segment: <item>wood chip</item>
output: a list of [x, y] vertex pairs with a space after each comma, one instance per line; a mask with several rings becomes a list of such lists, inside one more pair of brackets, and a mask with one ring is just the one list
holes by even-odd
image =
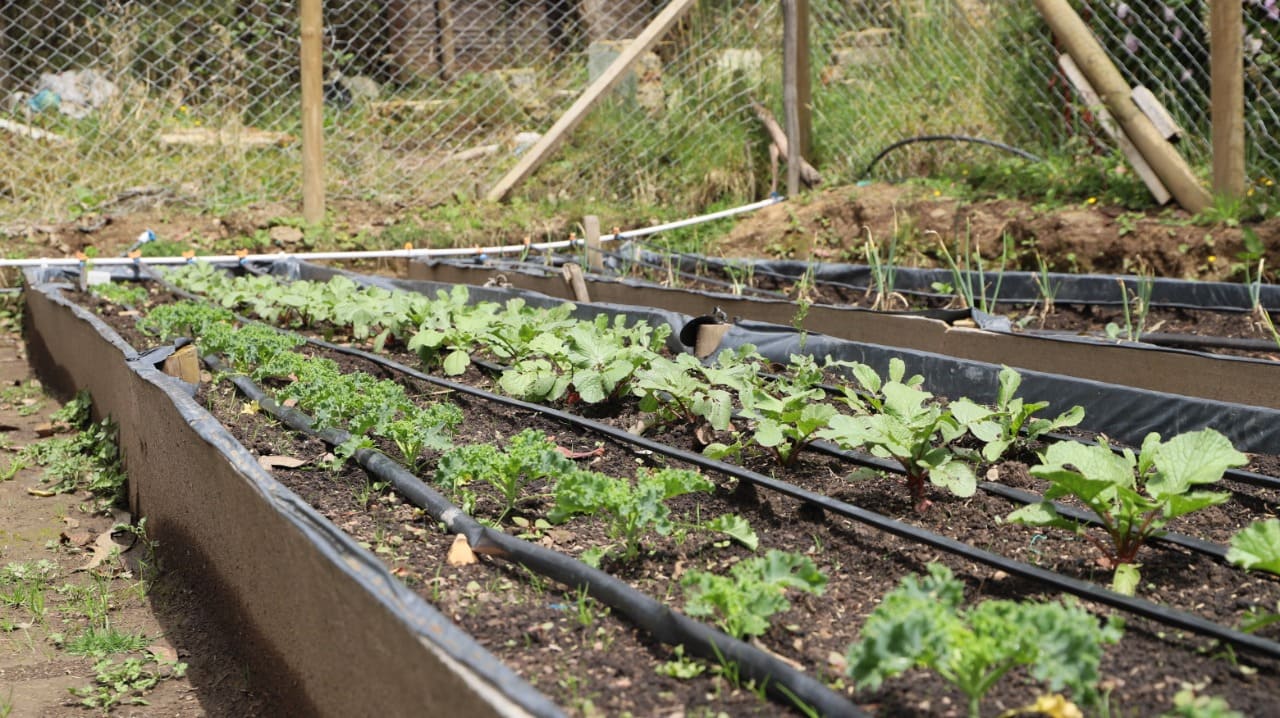
[[466, 538], [464, 535], [459, 534], [455, 538], [448, 553], [447, 560], [448, 564], [452, 566], [461, 566], [477, 563], [478, 559], [470, 547]]
[[268, 456], [260, 456], [257, 460], [260, 466], [267, 470], [271, 470], [275, 468], [286, 468], [290, 469], [299, 467], [309, 463], [311, 461], [288, 456], [270, 455]]

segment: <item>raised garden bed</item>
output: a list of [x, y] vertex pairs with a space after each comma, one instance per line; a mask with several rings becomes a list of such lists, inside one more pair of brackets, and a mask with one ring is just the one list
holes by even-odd
[[[857, 626], [905, 571], [923, 571], [926, 560], [941, 559], [984, 596], [1026, 598], [1075, 591], [1099, 614], [1117, 606], [1131, 617], [1122, 647], [1109, 649], [1103, 665], [1115, 708], [1153, 715], [1169, 708], [1178, 678], [1206, 679], [1246, 712], [1275, 689], [1271, 640], [1232, 630], [1248, 606], [1270, 607], [1280, 595], [1276, 580], [1228, 568], [1204, 552], [1149, 547], [1144, 557], [1142, 600], [1135, 603], [1102, 589], [1110, 577], [1093, 563], [1095, 548], [1073, 536], [993, 523], [1019, 505], [985, 492], [965, 499], [935, 493], [933, 508], [919, 516], [892, 475], [849, 483], [842, 477], [855, 466], [846, 455], [805, 452], [785, 470], [766, 462], [766, 452], [750, 451], [737, 468], [687, 451], [699, 444], [689, 427], [669, 426], [648, 443], [628, 440], [624, 428], [636, 418], [638, 407], [590, 408], [606, 426], [548, 414], [531, 405], [497, 401], [384, 363], [372, 366], [342, 354], [344, 366], [387, 377], [422, 394], [431, 391], [423, 381], [467, 396], [467, 425], [507, 440], [522, 427], [545, 426], [565, 448], [586, 452], [603, 440], [601, 463], [623, 474], [637, 463], [700, 467], [718, 488], [708, 497], [672, 505], [683, 516], [735, 511], [750, 521], [765, 546], [810, 556], [829, 579], [823, 599], [799, 598], [759, 639], [771, 650], [799, 663], [807, 674], [834, 680], [839, 674], [837, 657], [858, 637]], [[1077, 394], [1094, 392], [1106, 402], [1127, 401], [1125, 412], [1103, 412], [1102, 424], [1112, 436], [1138, 443], [1149, 427], [1171, 434], [1216, 423], [1258, 447], [1276, 444], [1258, 431], [1274, 413], [1075, 381]], [[685, 545], [653, 536], [635, 560], [604, 564], [618, 577], [651, 593], [681, 601], [672, 579], [683, 570], [719, 568], [751, 554], [743, 547], [691, 539]], [[994, 394], [995, 367], [808, 336], [806, 350], [865, 361], [883, 372], [891, 355], [905, 359], [911, 371], [925, 372], [927, 387], [957, 399], [963, 392], [985, 401]], [[954, 712], [962, 697], [935, 677], [914, 676], [874, 691], [839, 689], [861, 705], [884, 714], [938, 715]], [[1170, 527], [1221, 543], [1240, 525], [1275, 509], [1274, 489], [1242, 481], [1227, 482], [1238, 500]], [[548, 515], [546, 492], [535, 485], [517, 515], [526, 525], [498, 519], [507, 533], [535, 533], [576, 556], [607, 539], [598, 525], [587, 522], [537, 528], [536, 519]], [[249, 441], [261, 442], [267, 427], [243, 412], [244, 402], [220, 389], [204, 396]], [[785, 359], [797, 344], [794, 332], [762, 326], [753, 334], [742, 326], [729, 333], [729, 345], [752, 342]], [[576, 684], [584, 693], [623, 701], [628, 688], [640, 694], [637, 677], [651, 675], [652, 662], [617, 684], [587, 669], [584, 679], [604, 683]], [[1193, 631], [1206, 630], [1239, 648], [1244, 664], [1261, 668], [1256, 677], [1195, 649], [1210, 646]], [[531, 640], [529, 630], [506, 635], [507, 622], [488, 619], [467, 625], [491, 648]], [[335, 480], [319, 478], [314, 471], [276, 471], [309, 488], [317, 504], [359, 491], [331, 488]], [[1028, 704], [1036, 691], [1005, 680], [983, 704], [992, 712]], [[1021, 461], [1005, 461], [994, 466], [1003, 483], [1043, 491]], [[1071, 380], [1027, 373], [1021, 394], [1046, 399], [1046, 389], [1072, 387]], [[432, 566], [394, 552], [378, 552], [396, 573], [423, 578]], [[492, 616], [479, 596], [461, 589], [454, 597], [454, 615]], [[323, 450], [287, 444], [288, 435], [270, 436], [259, 450], [303, 457]], [[329, 508], [367, 536], [378, 535], [350, 505], [339, 502]], [[383, 348], [402, 363], [418, 362], [393, 336]], [[474, 293], [544, 304], [544, 298], [498, 290]], [[125, 332], [133, 325], [133, 315], [100, 307]], [[470, 368], [462, 376], [474, 385], [493, 386], [496, 381]], [[478, 492], [475, 505], [493, 518], [494, 495]], [[717, 705], [736, 713], [749, 709], [731, 696]], [[332, 337], [352, 336], [350, 328], [317, 326]], [[589, 651], [568, 668], [599, 664]], [[439, 456], [428, 453], [422, 465], [427, 476]], [[293, 266], [292, 273], [327, 274], [321, 269]], [[448, 594], [436, 581], [418, 592]], [[557, 403], [582, 412], [585, 407], [569, 398]], [[382, 532], [398, 531], [394, 512]], [[588, 314], [610, 312], [611, 308], [582, 308]], [[667, 661], [669, 649], [648, 648]], [[360, 486], [359, 475], [338, 480]], [[319, 346], [306, 351], [337, 357]], [[641, 313], [655, 323], [665, 315]], [[1228, 605], [1218, 599], [1229, 591], [1233, 597]], [[1188, 587], [1187, 574], [1203, 578]], [[554, 621], [543, 637], [556, 635]]]
[[[721, 311], [730, 317], [804, 327], [810, 331], [856, 341], [890, 345], [1165, 392], [1280, 408], [1280, 348], [1255, 320], [1249, 286], [1159, 279], [1006, 272], [968, 275], [971, 302], [982, 306], [984, 286], [992, 314], [950, 308], [964, 305], [955, 294], [941, 294], [936, 286], [958, 282], [949, 271], [895, 269], [892, 311], [876, 311], [876, 273], [867, 267], [793, 262], [738, 262], [698, 257], [670, 257], [623, 252], [606, 274], [586, 274], [586, 285], [592, 301], [638, 304], [696, 315]], [[575, 296], [559, 270], [565, 258], [547, 257], [545, 261], [417, 262], [409, 264], [409, 278], [480, 285], [505, 284], [571, 300]], [[1148, 309], [1141, 322], [1132, 311], [1126, 324], [1121, 299], [1121, 284], [1132, 308], [1135, 295], [1149, 286]], [[1273, 314], [1280, 305], [1280, 288], [1258, 285], [1258, 302]], [[1056, 287], [1053, 311], [1044, 311], [1041, 283]], [[1106, 338], [1106, 325], [1111, 324], [1122, 340]], [[807, 301], [797, 304], [794, 296], [802, 288]]]

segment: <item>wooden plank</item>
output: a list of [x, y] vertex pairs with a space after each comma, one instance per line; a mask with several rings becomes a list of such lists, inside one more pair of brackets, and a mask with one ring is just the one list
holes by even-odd
[[1246, 181], [1243, 79], [1242, 6], [1240, 2], [1210, 2], [1211, 135], [1213, 162], [1213, 191], [1219, 195], [1236, 198], [1244, 197]]
[[1176, 142], [1181, 138], [1182, 130], [1164, 106], [1149, 89], [1144, 86], [1135, 86], [1131, 94], [1132, 99], [1139, 108], [1150, 120], [1163, 137], [1170, 142]]
[[488, 201], [504, 201], [515, 187], [526, 179], [556, 150], [570, 132], [584, 120], [586, 115], [626, 73], [633, 63], [667, 33], [684, 14], [696, 4], [696, 0], [672, 0], [659, 14], [623, 51], [618, 57], [531, 148], [522, 157], [519, 162], [490, 189], [486, 196]]
[[323, 222], [325, 214], [323, 135], [323, 123], [322, 0], [300, 0], [301, 67], [302, 187], [303, 218], [306, 223], [316, 225]]
[[795, 0], [796, 12], [796, 105], [798, 116], [798, 129], [796, 139], [800, 156], [805, 157], [812, 156], [812, 80], [810, 42], [810, 21], [811, 17], [809, 0]]
[[1126, 157], [1137, 175], [1142, 179], [1158, 204], [1164, 205], [1170, 201], [1171, 195], [1158, 176], [1114, 120], [1100, 98], [1069, 55], [1064, 54], [1059, 56], [1059, 65], [1069, 81], [1076, 89], [1105, 132], [1113, 139]]

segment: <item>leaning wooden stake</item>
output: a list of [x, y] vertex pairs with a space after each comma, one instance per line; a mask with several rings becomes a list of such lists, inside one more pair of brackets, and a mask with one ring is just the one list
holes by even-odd
[[[776, 156], [789, 157], [789, 145], [787, 135], [769, 110], [759, 103], [752, 101], [752, 108], [770, 135], [772, 144], [776, 149]], [[801, 181], [808, 187], [814, 187], [822, 182], [822, 177], [819, 171], [807, 162], [804, 158], [800, 157], [798, 161], [798, 167]], [[773, 150], [770, 155], [774, 155]]]
[[1128, 160], [1136, 173], [1146, 185], [1159, 205], [1164, 205], [1170, 201], [1171, 195], [1154, 171], [1124, 133], [1116, 124], [1099, 97], [1070, 56], [1064, 54], [1059, 57], [1059, 64], [1068, 81], [1073, 85], [1102, 128], [1116, 143]]
[[582, 122], [588, 112], [622, 78], [633, 63], [660, 39], [695, 4], [697, 0], [672, 0], [664, 9], [619, 55], [615, 60], [535, 144], [526, 151], [519, 162], [490, 189], [486, 196], [488, 201], [502, 201], [556, 150], [568, 134]]
[[1189, 212], [1198, 213], [1211, 206], [1211, 198], [1179, 153], [1158, 132], [1151, 121], [1132, 100], [1130, 88], [1092, 33], [1066, 0], [1034, 0], [1036, 6], [1051, 28], [1055, 36], [1075, 61], [1130, 140], [1150, 165], [1180, 205]]

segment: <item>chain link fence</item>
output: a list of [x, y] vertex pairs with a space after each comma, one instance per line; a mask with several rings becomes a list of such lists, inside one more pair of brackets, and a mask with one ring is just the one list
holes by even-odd
[[[215, 211], [259, 200], [294, 201], [301, 193], [297, 0], [192, 0], [188, 2], [53, 0], [9, 0], [0, 11], [0, 221], [63, 218], [91, 211], [118, 211], [120, 202], [172, 200]], [[484, 194], [662, 9], [662, 0], [339, 0], [324, 2], [326, 193], [333, 198], [418, 206]], [[1090, 116], [1057, 70], [1053, 41], [1031, 4], [983, 0], [810, 0], [813, 158], [829, 185], [859, 180], [872, 157], [889, 144], [915, 135], [960, 134], [996, 140], [1042, 154], [1075, 154], [1102, 150]], [[696, 209], [759, 198], [771, 189], [767, 136], [752, 106], [757, 102], [781, 118], [782, 13], [778, 0], [701, 0], [634, 68], [516, 193], [528, 199], [605, 200]], [[1148, 86], [1183, 125], [1183, 150], [1194, 164], [1208, 161], [1207, 2], [1083, 1], [1079, 9], [1132, 83]], [[1269, 131], [1278, 118], [1275, 0], [1247, 0], [1246, 72], [1250, 174], [1277, 176], [1280, 150]], [[877, 165], [874, 176], [883, 179], [946, 173], [955, 164], [995, 152], [981, 145], [933, 143], [908, 146]]]

